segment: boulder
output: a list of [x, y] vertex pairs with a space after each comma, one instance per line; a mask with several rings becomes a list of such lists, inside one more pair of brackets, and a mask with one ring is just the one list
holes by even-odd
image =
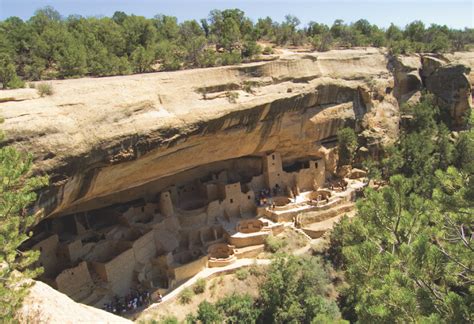
[[132, 322], [126, 319], [96, 308], [75, 302], [67, 296], [61, 293], [42, 282], [37, 281], [31, 288], [24, 300], [22, 306], [17, 313], [17, 319], [20, 323], [43, 324], [64, 324], [87, 323], [120, 323], [127, 324]]
[[466, 117], [471, 108], [472, 99], [471, 98], [471, 85], [468, 78], [470, 72], [470, 68], [464, 65], [458, 64], [448, 64], [448, 65], [437, 67], [426, 79], [426, 87], [428, 91], [434, 94], [438, 105], [448, 113], [451, 118], [451, 125], [455, 127], [461, 127], [465, 125], [467, 121]]

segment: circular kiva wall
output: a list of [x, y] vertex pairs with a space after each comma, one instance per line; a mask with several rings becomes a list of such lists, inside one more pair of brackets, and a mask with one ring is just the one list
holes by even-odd
[[261, 231], [264, 226], [263, 222], [257, 219], [251, 219], [249, 220], [242, 220], [237, 224], [236, 229], [238, 232], [245, 233], [253, 233]]
[[217, 243], [210, 246], [209, 246], [208, 250], [208, 254], [210, 258], [221, 259], [226, 259], [232, 257], [234, 254], [234, 247], [225, 243]]

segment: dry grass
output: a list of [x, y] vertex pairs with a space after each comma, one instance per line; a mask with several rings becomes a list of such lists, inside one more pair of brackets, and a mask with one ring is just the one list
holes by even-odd
[[174, 316], [180, 321], [184, 320], [187, 314], [196, 312], [199, 304], [203, 301], [214, 303], [223, 298], [234, 293], [247, 294], [256, 298], [258, 295], [258, 288], [265, 278], [264, 274], [265, 272], [263, 267], [255, 265], [247, 269], [240, 269], [246, 272], [246, 278], [238, 280], [236, 273], [222, 275], [208, 280], [206, 279], [208, 289], [200, 294], [194, 294], [188, 304], [180, 304], [180, 297], [174, 300], [162, 304], [158, 307], [152, 308], [141, 313], [136, 321], [140, 321], [147, 322], [153, 319], [158, 321], [167, 317]]

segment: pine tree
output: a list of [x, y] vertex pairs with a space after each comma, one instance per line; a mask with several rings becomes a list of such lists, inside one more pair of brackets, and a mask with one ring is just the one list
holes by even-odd
[[[46, 184], [46, 179], [42, 177], [32, 177], [30, 172], [32, 164], [32, 159], [9, 146], [0, 148], [0, 318], [7, 323], [13, 320], [17, 309], [21, 304], [23, 297], [26, 295], [29, 285], [24, 279], [33, 277], [40, 273], [31, 267], [38, 257], [38, 253], [33, 251], [21, 252], [18, 249], [21, 243], [28, 239], [28, 229], [34, 223], [35, 219], [28, 207], [36, 198], [35, 190]], [[0, 133], [0, 143], [4, 137]]]

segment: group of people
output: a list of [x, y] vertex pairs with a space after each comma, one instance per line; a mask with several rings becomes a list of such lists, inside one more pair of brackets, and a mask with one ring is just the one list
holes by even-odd
[[260, 190], [257, 194], [255, 198], [258, 206], [270, 206], [274, 207], [275, 205], [272, 198], [274, 196], [278, 196], [282, 194], [282, 189], [277, 183], [271, 190], [267, 188]]
[[341, 191], [345, 191], [347, 188], [347, 183], [344, 181], [338, 181], [337, 183], [336, 181], [336, 185], [335, 187], [333, 183], [331, 183], [329, 187], [331, 189], [329, 190], [334, 190], [338, 187]]
[[258, 206], [264, 206], [271, 205], [272, 203], [272, 195], [270, 189], [261, 189], [257, 194], [255, 198]]
[[135, 310], [140, 307], [145, 306], [150, 304], [151, 300], [149, 291], [140, 291], [136, 290], [123, 297], [115, 296], [111, 302], [104, 304], [103, 309], [109, 312], [116, 314], [120, 314]]

